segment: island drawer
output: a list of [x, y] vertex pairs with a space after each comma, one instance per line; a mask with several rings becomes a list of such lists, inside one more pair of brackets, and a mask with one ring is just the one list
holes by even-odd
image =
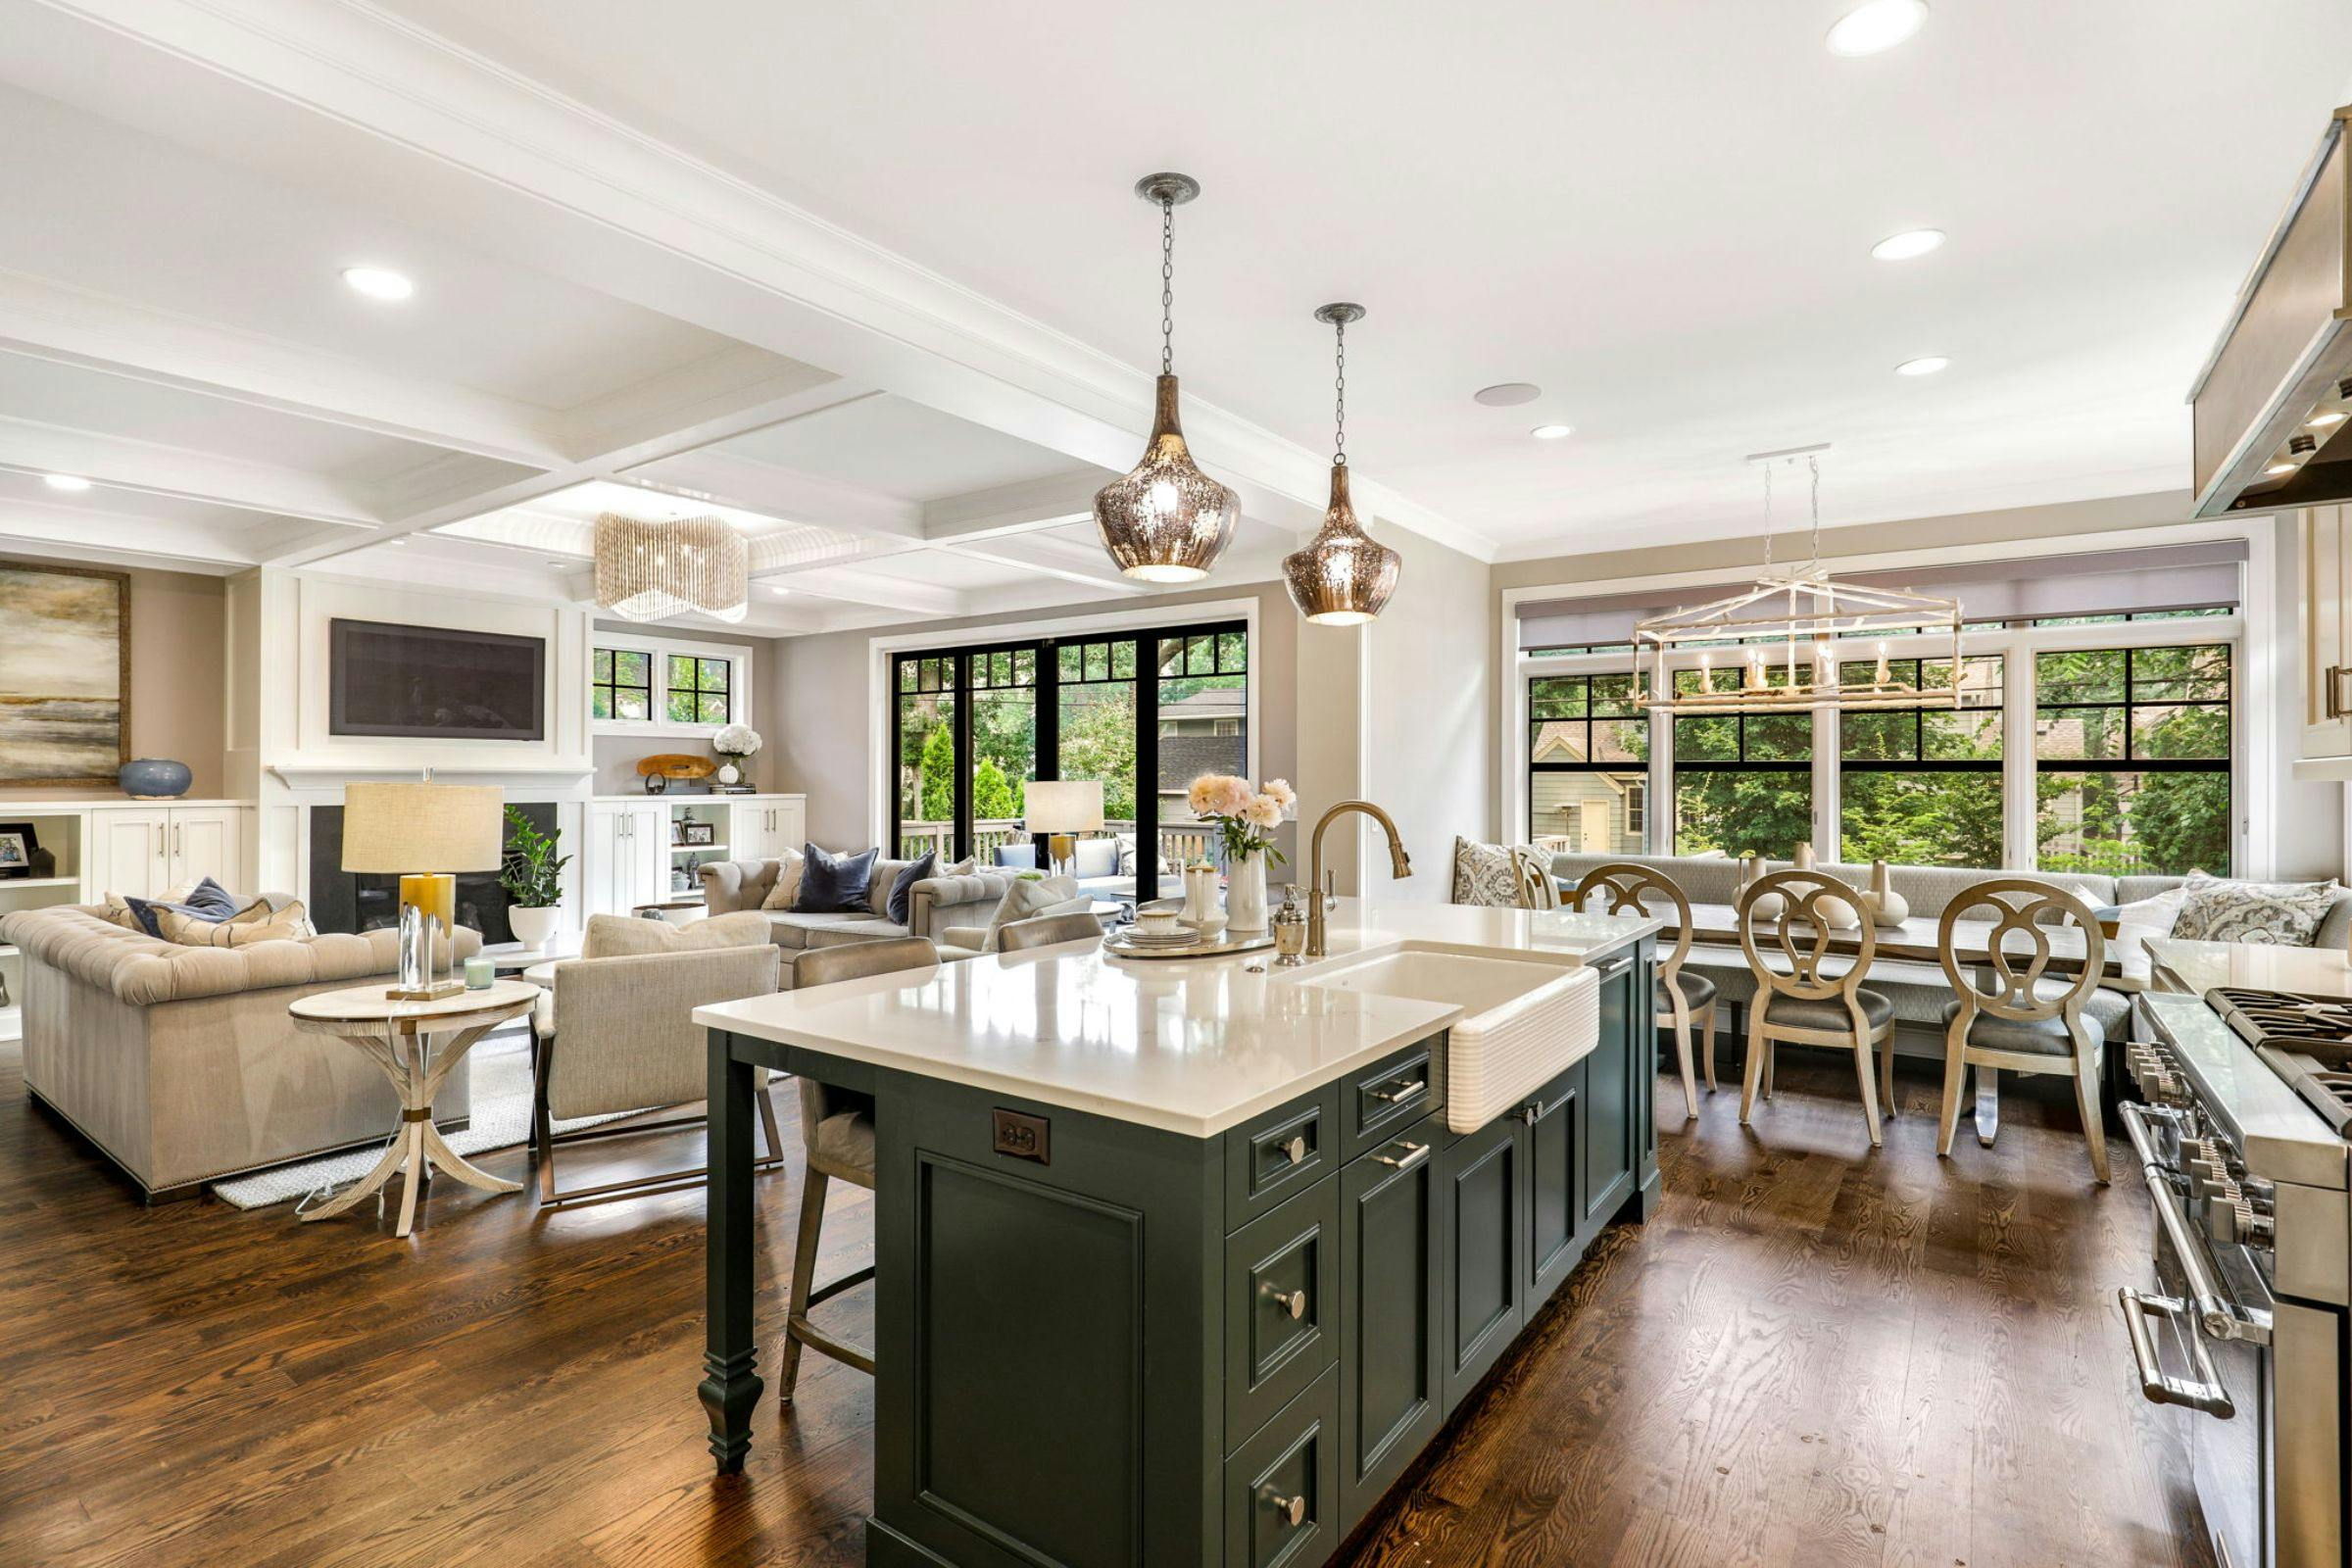
[[1439, 1033], [1343, 1079], [1340, 1088], [1341, 1162], [1365, 1154], [1444, 1105], [1445, 1034]]
[[1228, 1460], [1224, 1476], [1225, 1562], [1228, 1568], [1310, 1568], [1329, 1559], [1342, 1540], [1338, 1480], [1337, 1369], [1327, 1371]]
[[1333, 1083], [1225, 1133], [1225, 1229], [1232, 1232], [1336, 1172], [1340, 1165], [1339, 1086]]
[[1230, 1451], [1254, 1433], [1335, 1362], [1339, 1321], [1340, 1248], [1337, 1181], [1326, 1179], [1227, 1238], [1224, 1274], [1225, 1448]]

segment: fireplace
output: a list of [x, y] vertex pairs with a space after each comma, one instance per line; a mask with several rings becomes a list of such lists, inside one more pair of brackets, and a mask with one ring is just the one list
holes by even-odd
[[[343, 807], [318, 805], [309, 809], [310, 885], [307, 902], [311, 919], [319, 931], [353, 933], [397, 925], [397, 876], [354, 873], [342, 871]], [[486, 946], [514, 940], [506, 913], [510, 901], [495, 872], [468, 872], [456, 874], [458, 924], [479, 931]], [[540, 831], [552, 834], [558, 830], [558, 807], [552, 803], [514, 807]]]

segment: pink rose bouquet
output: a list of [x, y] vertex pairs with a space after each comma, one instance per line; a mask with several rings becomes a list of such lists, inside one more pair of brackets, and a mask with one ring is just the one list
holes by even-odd
[[1298, 801], [1294, 790], [1285, 780], [1269, 779], [1261, 791], [1240, 776], [1209, 773], [1197, 777], [1187, 789], [1188, 806], [1196, 816], [1218, 827], [1230, 864], [1248, 854], [1263, 852], [1272, 863], [1285, 863], [1286, 858], [1275, 848], [1272, 834]]

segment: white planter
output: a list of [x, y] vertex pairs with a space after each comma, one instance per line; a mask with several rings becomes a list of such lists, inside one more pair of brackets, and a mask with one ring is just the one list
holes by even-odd
[[507, 912], [510, 926], [516, 941], [526, 950], [542, 949], [555, 934], [561, 922], [562, 906], [524, 907], [511, 906]]
[[1257, 933], [1267, 929], [1269, 922], [1267, 904], [1266, 866], [1264, 851], [1254, 851], [1234, 859], [1228, 866], [1226, 894], [1228, 931], [1242, 933]]

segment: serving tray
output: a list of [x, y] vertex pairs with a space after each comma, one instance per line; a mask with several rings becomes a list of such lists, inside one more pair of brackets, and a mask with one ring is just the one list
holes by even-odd
[[1113, 956], [1134, 959], [1193, 959], [1227, 956], [1271, 948], [1275, 944], [1271, 929], [1239, 937], [1221, 935], [1217, 938], [1182, 947], [1152, 946], [1149, 947], [1130, 945], [1118, 931], [1105, 936], [1102, 945], [1104, 951]]

